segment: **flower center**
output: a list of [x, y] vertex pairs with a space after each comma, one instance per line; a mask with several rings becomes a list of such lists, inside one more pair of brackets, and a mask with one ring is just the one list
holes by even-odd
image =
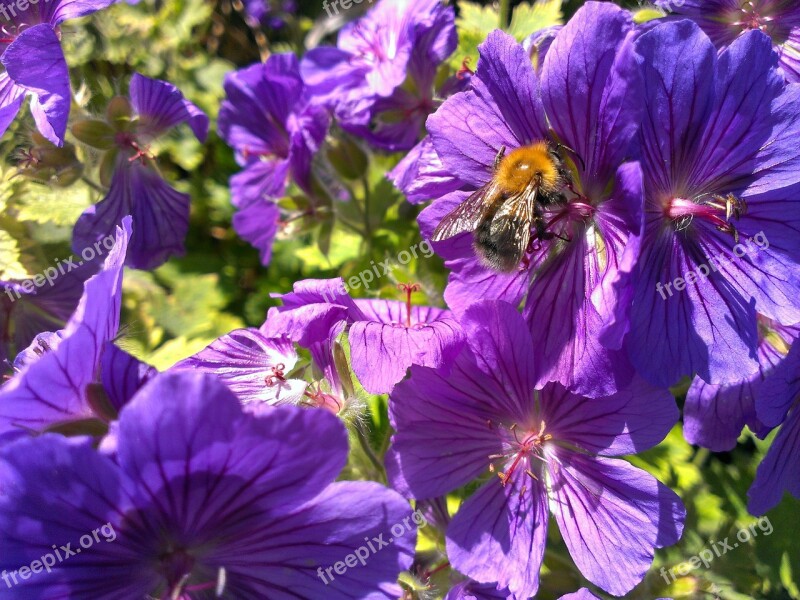
[[774, 19], [765, 3], [760, 0], [748, 0], [743, 2], [739, 10], [733, 13], [731, 17], [733, 25], [739, 27], [742, 31], [755, 30], [760, 30], [770, 35], [775, 24]]
[[694, 218], [700, 218], [713, 224], [722, 232], [731, 234], [738, 244], [738, 231], [731, 221], [739, 219], [746, 211], [746, 203], [732, 194], [726, 196], [712, 195], [709, 200], [702, 201], [679, 198], [672, 198], [665, 207], [665, 216], [674, 223], [677, 231], [684, 230], [690, 225]]
[[219, 598], [225, 586], [225, 568], [219, 568], [216, 580], [197, 583], [190, 582], [196, 568], [196, 560], [188, 551], [182, 548], [178, 548], [168, 552], [161, 557], [161, 563], [162, 573], [167, 582], [167, 588], [159, 600], [191, 600], [197, 597], [196, 592], [201, 592], [207, 590], [216, 590]]
[[285, 372], [285, 366], [282, 362], [270, 367], [269, 374], [265, 378], [264, 382], [267, 387], [272, 387], [286, 381]]
[[[535, 480], [539, 480], [532, 467], [532, 459], [538, 459], [542, 462], [545, 462], [543, 451], [545, 443], [552, 439], [552, 434], [545, 433], [546, 423], [541, 421], [538, 432], [535, 428], [521, 433], [516, 422], [507, 428], [501, 425], [501, 434], [504, 439], [504, 453], [489, 455], [490, 462], [489, 467], [490, 472], [497, 472], [503, 486], [507, 484], [515, 473], [521, 471]], [[504, 471], [498, 471], [493, 461], [501, 461]]]
[[115, 133], [115, 142], [120, 149], [124, 150], [133, 151], [133, 153], [127, 160], [132, 163], [138, 160], [145, 164], [147, 160], [152, 160], [154, 159], [149, 146], [142, 146], [138, 141], [135, 136], [128, 132], [123, 131]]

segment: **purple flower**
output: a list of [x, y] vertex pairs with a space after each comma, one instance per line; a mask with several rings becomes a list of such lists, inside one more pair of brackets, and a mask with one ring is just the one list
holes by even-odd
[[[107, 422], [112, 418], [113, 407], [108, 406], [99, 395], [95, 384], [100, 382], [101, 365], [106, 382], [113, 373], [124, 374], [128, 367], [124, 366], [117, 372], [116, 361], [127, 361], [125, 353], [109, 353], [108, 348], [118, 332], [120, 313], [122, 269], [130, 232], [130, 218], [126, 218], [117, 232], [116, 242], [100, 271], [86, 282], [84, 292], [74, 313], [58, 336], [37, 339], [24, 355], [22, 368], [0, 390], [0, 435], [22, 431], [39, 432], [83, 423], [87, 427], [98, 421]], [[131, 393], [123, 380], [119, 384], [115, 382], [110, 387], [122, 386], [121, 391], [108, 395], [121, 404]]]
[[[457, 42], [454, 8], [436, 3], [429, 12], [421, 12], [408, 16], [414, 20], [410, 25], [413, 42], [411, 53], [407, 66], [407, 83], [395, 88], [389, 96], [377, 95], [371, 102], [360, 98], [349, 103], [337, 101], [336, 108], [337, 120], [345, 130], [366, 140], [375, 147], [387, 151], [393, 152], [410, 150], [418, 141], [423, 132], [425, 120], [435, 109], [439, 102], [436, 98], [446, 97], [464, 87], [469, 80], [451, 77], [437, 90], [435, 85], [438, 68], [456, 50]], [[408, 10], [417, 10], [412, 6]]]
[[[471, 78], [471, 89], [450, 97], [427, 123], [433, 146], [445, 169], [459, 179], [462, 187], [439, 198], [419, 216], [423, 236], [428, 238], [441, 219], [481, 187], [492, 181], [497, 155], [559, 140], [564, 146], [559, 155], [574, 174], [559, 193], [563, 200], [546, 214], [548, 235], [531, 243], [517, 272], [497, 273], [476, 256], [472, 246], [473, 233], [463, 233], [435, 245], [452, 270], [444, 298], [457, 314], [478, 299], [501, 299], [516, 305], [527, 295], [524, 313], [531, 330], [537, 333], [535, 372], [540, 384], [556, 380], [577, 393], [594, 397], [612, 394], [630, 379], [630, 369], [621, 347], [628, 326], [627, 311], [631, 289], [631, 275], [639, 250], [642, 198], [641, 172], [638, 164], [624, 161], [633, 151], [632, 144], [642, 113], [641, 82], [632, 51], [630, 14], [611, 3], [587, 2], [557, 35], [545, 57], [541, 71], [537, 74], [525, 49], [508, 35], [495, 30], [481, 46], [476, 74]], [[441, 168], [435, 167], [433, 188], [443, 191], [454, 184], [441, 178]]]
[[755, 374], [735, 384], [721, 385], [708, 384], [699, 377], [695, 377], [687, 393], [684, 411], [684, 433], [687, 441], [710, 449], [716, 452], [728, 451], [733, 449], [745, 424], [762, 439], [772, 430], [756, 417], [756, 405], [760, 402], [765, 389], [776, 370], [786, 358], [789, 349], [800, 334], [800, 329], [796, 327], [783, 327], [759, 315], [758, 327], [759, 331], [758, 357], [759, 369]]
[[783, 326], [800, 322], [797, 298], [800, 290], [800, 213], [795, 206], [800, 176], [800, 157], [796, 150], [796, 139], [800, 132], [800, 87], [786, 86], [776, 67], [777, 59], [766, 36], [757, 31], [744, 34], [719, 55], [709, 39], [691, 20], [661, 24], [639, 38], [637, 50], [644, 74], [648, 112], [641, 133], [646, 200], [644, 233], [628, 341], [631, 359], [641, 374], [657, 385], [671, 385], [684, 375], [696, 374], [710, 384], [736, 383], [757, 373], [757, 313]]
[[67, 126], [71, 97], [68, 67], [60, 43], [59, 25], [67, 20], [81, 17], [110, 6], [114, 0], [87, 0], [79, 2], [64, 0], [25, 4], [26, 9], [21, 11], [22, 3], [11, 0], [0, 0], [0, 10], [3, 22], [0, 32], [0, 62], [6, 70], [0, 74], [0, 135], [4, 134], [19, 111], [25, 96], [31, 95], [31, 112], [41, 134], [58, 147], [63, 145]]
[[226, 96], [219, 113], [219, 135], [235, 150], [237, 161], [245, 168], [231, 179], [232, 203], [238, 209], [232, 224], [237, 233], [260, 251], [262, 264], [270, 263], [273, 241], [278, 228], [279, 212], [274, 200], [284, 195], [289, 180], [293, 180], [306, 194], [313, 195], [311, 165], [314, 154], [320, 149], [328, 130], [330, 119], [324, 109], [311, 103], [311, 97], [300, 76], [297, 58], [292, 54], [273, 54], [262, 64], [254, 65], [227, 75], [224, 84]]
[[779, 63], [787, 80], [793, 82], [800, 82], [800, 6], [793, 0], [748, 0], [743, 2], [739, 0], [685, 0], [679, 3], [672, 0], [656, 0], [656, 4], [670, 11], [676, 15], [688, 17], [698, 23], [718, 49], [723, 49], [734, 42], [738, 37], [751, 30], [758, 30], [768, 35], [779, 58]]
[[285, 24], [284, 16], [294, 14], [297, 10], [296, 0], [244, 0], [244, 6], [247, 16], [256, 23], [274, 29], [281, 29]]
[[36, 279], [24, 282], [0, 282], [0, 364], [12, 359], [16, 353], [28, 347], [39, 333], [61, 329], [74, 311], [83, 292], [84, 283], [97, 269], [97, 262], [87, 261], [82, 264], [76, 264], [74, 259], [61, 263], [56, 267], [48, 267], [41, 276], [52, 277], [52, 284], [45, 278], [43, 286], [35, 286]]
[[119, 97], [113, 101], [114, 108], [121, 113], [110, 125], [101, 124], [104, 137], [99, 144], [107, 151], [103, 165], [113, 170], [108, 193], [102, 201], [86, 210], [77, 221], [73, 233], [73, 247], [77, 253], [109, 235], [127, 214], [132, 216], [134, 228], [125, 263], [129, 267], [148, 270], [160, 266], [171, 256], [184, 254], [184, 240], [189, 227], [190, 195], [175, 191], [160, 175], [149, 152], [149, 143], [178, 125], [186, 122], [200, 141], [204, 141], [208, 130], [208, 117], [196, 106], [184, 98], [180, 91], [170, 83], [145, 77], [137, 73], [131, 79], [129, 92], [130, 102]]
[[403, 378], [411, 364], [438, 368], [449, 364], [461, 348], [463, 337], [458, 323], [449, 311], [428, 306], [411, 306], [411, 296], [415, 286], [405, 286], [407, 301], [351, 299], [347, 294], [342, 278], [326, 280], [307, 280], [295, 283], [293, 293], [280, 295], [284, 306], [271, 309], [262, 330], [270, 337], [285, 335], [305, 347], [334, 338], [347, 327], [353, 370], [364, 388], [371, 394], [387, 393]]
[[749, 512], [755, 515], [762, 515], [779, 504], [786, 491], [800, 499], [800, 345], [795, 343], [783, 361], [778, 365], [769, 379], [765, 381], [756, 400], [756, 416], [768, 427], [781, 427], [757, 470], [755, 479], [748, 493], [749, 498], [748, 507]]
[[[435, 15], [439, 14], [440, 0], [379, 0], [365, 16], [347, 25], [340, 31], [336, 47], [320, 47], [310, 50], [304, 57], [301, 67], [303, 78], [317, 99], [332, 107], [347, 106], [350, 111], [356, 110], [357, 102], [372, 103], [376, 97], [387, 98], [405, 81], [413, 50], [417, 40], [416, 25], [424, 23], [431, 23]], [[441, 40], [445, 43], [431, 47], [438, 50], [446, 47], [449, 41]], [[328, 12], [337, 8], [325, 2]]]
[[626, 390], [597, 401], [574, 395], [555, 382], [536, 390], [534, 342], [518, 311], [504, 302], [490, 301], [470, 306], [462, 321], [468, 345], [447, 374], [428, 368], [412, 367], [410, 379], [398, 385], [390, 397], [390, 414], [396, 433], [386, 462], [390, 480], [399, 491], [413, 498], [431, 498], [450, 492], [489, 472], [493, 474], [460, 508], [447, 530], [447, 554], [454, 568], [480, 583], [493, 583], [524, 599], [536, 594], [547, 532], [548, 511], [552, 513], [576, 565], [588, 580], [614, 595], [623, 595], [641, 581], [653, 560], [654, 549], [675, 543], [681, 535], [685, 512], [678, 497], [650, 475], [624, 461], [610, 457], [643, 451], [659, 443], [679, 418], [672, 395], [637, 380]]
[[243, 329], [234, 331], [217, 339], [205, 349], [173, 366], [173, 370], [188, 369], [215, 374], [238, 398], [243, 404], [256, 403], [265, 403], [273, 405], [299, 402], [306, 390], [307, 384], [302, 380], [286, 378], [286, 375], [294, 369], [298, 358], [292, 342], [282, 338], [269, 338], [255, 329]]
[[346, 428], [327, 411], [306, 411], [290, 406], [277, 407], [258, 416], [244, 412], [234, 395], [211, 375], [178, 372], [162, 374], [146, 385], [120, 414], [116, 461], [95, 451], [89, 442], [48, 435], [18, 441], [0, 450], [0, 538], [3, 549], [0, 567], [9, 573], [52, 551], [52, 544], [70, 544], [82, 551], [25, 581], [18, 576], [15, 589], [26, 598], [198, 598], [202, 597], [298, 599], [374, 599], [400, 596], [396, 576], [411, 565], [416, 532], [408, 527], [389, 544], [342, 574], [330, 568], [365, 544], [364, 537], [387, 535], [393, 525], [410, 520], [411, 508], [398, 494], [373, 482], [333, 482], [346, 462], [348, 450]]

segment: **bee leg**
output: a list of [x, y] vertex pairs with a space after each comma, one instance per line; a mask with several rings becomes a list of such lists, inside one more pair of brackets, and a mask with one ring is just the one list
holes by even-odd
[[502, 146], [499, 151], [494, 160], [494, 162], [493, 167], [494, 171], [497, 171], [501, 162], [505, 155], [506, 147]]

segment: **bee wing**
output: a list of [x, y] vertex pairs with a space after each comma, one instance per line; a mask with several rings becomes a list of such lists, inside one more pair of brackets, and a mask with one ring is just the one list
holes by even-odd
[[473, 232], [485, 217], [499, 197], [499, 187], [493, 182], [489, 182], [472, 194], [443, 218], [434, 231], [430, 241], [438, 242], [466, 232]]
[[531, 239], [531, 228], [536, 216], [536, 203], [537, 195], [536, 190], [531, 191], [527, 190], [525, 192], [509, 197], [499, 208], [492, 218], [488, 228], [488, 235], [480, 237], [483, 243], [481, 248], [484, 258], [496, 269], [502, 271], [512, 271], [517, 268], [524, 257]]

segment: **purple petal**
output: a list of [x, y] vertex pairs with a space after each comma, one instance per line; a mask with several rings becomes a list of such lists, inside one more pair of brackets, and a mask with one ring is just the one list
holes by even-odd
[[[737, 293], [719, 272], [720, 260], [731, 260], [725, 255], [709, 258], [688, 238], [672, 230], [659, 231], [656, 224], [645, 238], [642, 245], [639, 279], [631, 310], [631, 332], [627, 339], [630, 357], [640, 374], [655, 384], [666, 387], [675, 383], [680, 377], [696, 373], [709, 383], [734, 383], [757, 372], [756, 349], [757, 343], [756, 312], [752, 301], [748, 302]], [[673, 289], [676, 279], [684, 290]], [[693, 283], [684, 279], [690, 272], [694, 279]]]
[[132, 215], [134, 228], [125, 265], [136, 269], [151, 270], [161, 265], [172, 256], [185, 254], [184, 241], [189, 225], [190, 197], [175, 190], [153, 169], [135, 162], [131, 163], [123, 156], [119, 156], [108, 194], [97, 204], [87, 209], [78, 220], [73, 231], [73, 248], [77, 253], [106, 238], [126, 215]]
[[800, 410], [796, 405], [782, 426], [778, 434], [773, 441], [765, 457], [757, 469], [756, 476], [751, 487], [748, 492], [748, 511], [755, 515], [762, 515], [779, 504], [786, 491], [796, 498], [800, 498]]
[[168, 82], [149, 78], [135, 72], [131, 79], [129, 90], [132, 106], [139, 116], [142, 130], [153, 137], [157, 137], [181, 123], [188, 123], [197, 139], [204, 143], [208, 133], [209, 119], [198, 107], [186, 99], [177, 87]]
[[410, 316], [404, 302], [384, 300], [357, 300], [356, 304], [363, 314], [365, 320], [359, 320], [352, 324], [349, 333], [349, 341], [354, 372], [365, 389], [372, 394], [389, 393], [396, 383], [403, 379], [409, 366], [414, 365], [438, 368], [450, 363], [460, 351], [463, 338], [459, 325], [450, 312], [432, 307], [412, 306]]
[[536, 385], [533, 351], [534, 343], [530, 333], [518, 311], [510, 304], [500, 301], [486, 301], [469, 307], [461, 320], [467, 342], [483, 375], [492, 380], [512, 398], [527, 399]]
[[540, 397], [543, 417], [546, 421], [548, 431], [554, 438], [567, 441], [590, 453], [608, 456], [638, 453], [658, 445], [666, 436], [678, 420], [680, 415], [674, 399], [668, 390], [655, 388], [637, 378], [625, 389], [612, 396], [598, 399], [590, 399], [572, 394], [558, 384], [551, 384], [542, 389]]
[[112, 343], [107, 343], [101, 359], [100, 371], [103, 387], [115, 409], [119, 411], [131, 400], [141, 387], [158, 374], [156, 369], [132, 356]]
[[631, 590], [642, 580], [652, 564], [655, 549], [673, 544], [681, 537], [686, 512], [677, 495], [646, 472], [634, 467], [623, 460], [587, 457], [568, 451], [558, 451], [556, 456], [549, 457], [549, 470], [552, 499], [550, 504], [567, 548], [584, 577], [611, 594], [622, 596]]
[[428, 119], [427, 126], [436, 151], [447, 170], [458, 175], [465, 183], [478, 187], [486, 183], [491, 177], [494, 160], [501, 148], [514, 149], [537, 140], [547, 139], [547, 130], [540, 98], [538, 82], [529, 59], [523, 48], [511, 36], [495, 30], [480, 47], [481, 55], [475, 76], [471, 79], [472, 89], [452, 96]]
[[547, 535], [547, 523], [548, 517], [547, 496], [536, 482], [526, 491], [517, 487], [521, 478], [517, 478], [509, 485], [503, 486], [497, 478], [487, 482], [462, 505], [447, 530], [447, 553], [454, 568], [481, 583], [497, 582], [498, 587], [506, 587], [519, 597], [528, 598], [537, 592], [539, 585], [539, 576]]
[[[118, 454], [121, 467], [132, 476], [158, 488], [162, 486], [169, 488], [186, 473], [200, 472], [223, 473], [228, 477], [238, 477], [248, 485], [235, 500], [243, 508], [253, 502], [265, 502], [284, 511], [315, 496], [334, 479], [345, 464], [348, 444], [345, 427], [328, 411], [306, 411], [293, 406], [276, 407], [256, 418], [245, 414], [235, 396], [216, 378], [207, 374], [175, 371], [159, 375], [143, 388], [121, 413]], [[185, 504], [177, 503], [173, 517], [192, 522], [199, 528], [210, 525], [230, 501], [225, 494], [213, 495], [214, 506], [200, 503], [214, 487], [214, 481], [209, 479], [195, 489], [183, 491]], [[165, 402], [164, 398], [181, 398], [179, 402]], [[256, 452], [259, 460], [252, 459]]]
[[47, 22], [54, 26], [58, 25], [67, 20], [79, 18], [107, 8], [113, 4], [115, 0], [51, 0], [48, 2], [40, 3], [41, 16], [42, 22]]
[[433, 198], [438, 198], [460, 188], [462, 184], [458, 179], [454, 178], [444, 166], [436, 153], [430, 137], [426, 137], [407, 153], [407, 154], [387, 176], [412, 204], [417, 204]]
[[38, 128], [42, 135], [57, 146], [62, 146], [66, 130], [71, 98], [69, 74], [58, 36], [49, 24], [40, 24], [26, 29], [7, 47], [0, 58], [10, 79], [18, 86], [33, 94], [31, 109]]
[[[50, 433], [33, 439], [22, 439], [0, 450], [0, 476], [4, 483], [4, 493], [0, 498], [0, 536], [3, 540], [2, 569], [13, 571], [47, 555], [55, 560], [53, 545], [61, 547], [61, 559], [50, 573], [43, 571], [25, 580], [18, 578], [17, 597], [36, 599], [79, 597], [109, 600], [126, 596], [143, 598], [156, 588], [158, 580], [154, 571], [142, 568], [136, 545], [122, 535], [125, 515], [135, 510], [135, 489], [110, 459], [95, 451], [86, 439], [70, 439]], [[92, 545], [85, 549], [79, 546], [80, 537], [87, 534], [92, 538]], [[63, 545], [82, 550], [64, 560]], [[94, 543], [93, 530], [98, 532], [98, 541]]]
[[758, 419], [768, 426], [773, 427], [781, 424], [785, 419], [787, 414], [793, 403], [800, 395], [800, 344], [794, 342], [789, 352], [776, 368], [769, 378], [765, 380], [756, 399], [755, 406]]
[[25, 96], [25, 90], [14, 83], [7, 73], [0, 73], [0, 136], [4, 135], [10, 125], [18, 114]]
[[[291, 600], [298, 598], [344, 600], [379, 600], [401, 596], [402, 592], [396, 580], [400, 572], [410, 567], [413, 559], [416, 534], [416, 513], [412, 522], [410, 506], [399, 495], [373, 482], [347, 482], [333, 483], [314, 499], [288, 514], [261, 525], [256, 535], [209, 557], [215, 563], [237, 565], [228, 576], [233, 585], [225, 590], [234, 597]], [[361, 558], [341, 574], [333, 570], [335, 565], [349, 560], [350, 555]], [[371, 553], [368, 543], [378, 550]], [[380, 543], [388, 544], [379, 548]]]
[[634, 58], [632, 41], [625, 39], [632, 26], [630, 13], [610, 3], [592, 2], [582, 7], [557, 35], [545, 58], [542, 73], [542, 99], [551, 124], [561, 140], [586, 162], [581, 179], [585, 193], [592, 197], [600, 195], [624, 158], [628, 155], [631, 142], [638, 130], [642, 114], [641, 77]]
[[219, 338], [200, 352], [176, 364], [172, 370], [192, 370], [215, 375], [234, 393], [242, 403], [263, 402], [271, 404], [294, 403], [301, 398], [306, 387], [305, 381], [280, 378], [285, 374], [293, 370], [297, 362], [297, 356], [292, 343], [284, 339], [267, 338], [256, 329], [243, 329], [234, 331]]
[[257, 198], [252, 200], [247, 200], [240, 203], [232, 221], [233, 228], [239, 236], [259, 251], [261, 264], [267, 266], [271, 261], [273, 244], [279, 228], [280, 210], [274, 201], [264, 198]]
[[691, 21], [661, 24], [640, 37], [636, 45], [644, 75], [645, 98], [648, 112], [644, 120], [641, 134], [644, 148], [644, 171], [649, 180], [648, 189], [673, 194], [674, 176], [690, 171], [694, 154], [713, 108], [714, 88], [709, 82], [715, 81], [716, 51], [706, 35]]
[[412, 367], [411, 377], [394, 388], [389, 406], [391, 422], [396, 431], [387, 458], [386, 466], [391, 484], [405, 495], [421, 499], [437, 497], [468, 483], [487, 470], [490, 456], [503, 449], [498, 435], [489, 425], [489, 420], [495, 417], [496, 410], [492, 403], [508, 402], [507, 397], [494, 381], [482, 375], [475, 376], [476, 368], [474, 360], [465, 349], [446, 376], [432, 369]]
[[130, 232], [130, 219], [126, 219], [117, 231], [116, 243], [106, 259], [103, 270], [86, 282], [84, 293], [76, 310], [62, 332], [63, 339], [55, 350], [44, 353], [42, 357], [19, 373], [0, 389], [0, 430], [6, 432], [21, 429], [40, 431], [54, 424], [94, 417], [87, 395], [86, 387], [95, 381], [105, 343], [115, 336], [119, 327], [122, 271]]

